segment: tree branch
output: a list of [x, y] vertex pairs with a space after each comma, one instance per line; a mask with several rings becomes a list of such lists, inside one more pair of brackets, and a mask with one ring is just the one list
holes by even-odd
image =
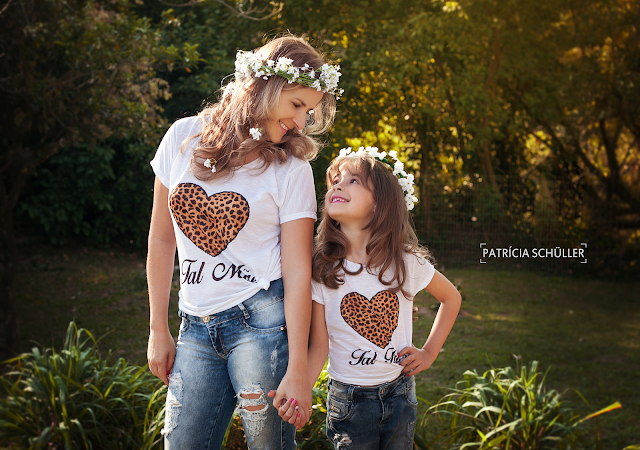
[[8, 0], [7, 4], [0, 10], [0, 15], [2, 15], [7, 9], [12, 2], [14, 0]]

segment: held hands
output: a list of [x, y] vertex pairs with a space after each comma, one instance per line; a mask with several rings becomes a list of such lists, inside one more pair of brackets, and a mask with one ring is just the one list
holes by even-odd
[[176, 351], [173, 339], [169, 331], [159, 332], [151, 330], [149, 337], [147, 355], [150, 372], [162, 380], [168, 386], [169, 382], [168, 377], [174, 362]]
[[[284, 421], [294, 425], [298, 430], [303, 427], [310, 417], [310, 410], [307, 411], [308, 415], [307, 419], [303, 419], [303, 411], [295, 398], [290, 398], [287, 400], [282, 402], [278, 408], [278, 413], [282, 419]], [[268, 396], [272, 397], [275, 395], [276, 391], [269, 391]], [[275, 401], [273, 406], [276, 407]]]
[[429, 368], [437, 358], [439, 350], [434, 352], [433, 350], [427, 347], [419, 349], [413, 346], [407, 347], [398, 353], [399, 357], [407, 356], [399, 363], [404, 367], [402, 371], [404, 373], [408, 376], [413, 376]]
[[278, 413], [283, 420], [294, 425], [299, 429], [307, 423], [310, 417], [312, 400], [311, 397], [311, 390], [308, 386], [306, 376], [298, 376], [288, 371], [276, 391], [270, 391], [267, 395], [274, 398], [273, 405], [278, 411]]

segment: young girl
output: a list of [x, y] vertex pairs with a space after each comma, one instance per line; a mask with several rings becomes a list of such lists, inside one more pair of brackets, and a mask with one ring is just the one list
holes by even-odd
[[[313, 258], [312, 300], [313, 306], [309, 354], [310, 384], [314, 383], [329, 354], [328, 374], [327, 434], [336, 449], [412, 449], [417, 401], [413, 376], [430, 367], [435, 360], [456, 319], [462, 299], [455, 287], [431, 265], [427, 251], [419, 246], [408, 212], [416, 199], [413, 195], [413, 177], [405, 173], [401, 162], [390, 166], [390, 160], [395, 154], [378, 153], [376, 148], [361, 148], [357, 153], [344, 149], [327, 170], [327, 191], [322, 221], [319, 226]], [[433, 327], [425, 344], [419, 349], [412, 345], [412, 301], [417, 292], [425, 288], [441, 302]], [[295, 407], [287, 402], [279, 411], [286, 421], [295, 415]]]
[[[148, 359], [150, 370], [168, 385], [164, 429], [165, 449], [219, 449], [237, 402], [249, 449], [296, 449], [294, 426], [283, 422], [264, 394], [271, 389], [278, 389], [274, 400], [279, 406], [285, 398], [295, 397], [302, 408], [301, 421], [307, 420], [312, 398], [308, 389], [307, 348], [311, 309], [310, 285], [313, 226], [316, 216], [315, 190], [309, 160], [316, 156], [320, 145], [310, 136], [327, 131], [334, 117], [340, 67], [327, 65], [304, 39], [283, 36], [252, 52], [237, 52], [235, 80], [227, 86], [221, 99], [196, 116], [176, 121], [165, 135], [151, 164], [156, 175], [147, 267], [150, 308], [150, 329]], [[176, 247], [180, 282], [179, 311], [182, 321], [176, 347], [168, 327], [167, 314]]]

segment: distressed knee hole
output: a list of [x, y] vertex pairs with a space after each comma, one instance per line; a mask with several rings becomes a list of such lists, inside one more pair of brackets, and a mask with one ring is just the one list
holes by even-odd
[[[266, 403], [266, 402], [262, 405], [246, 405], [240, 406], [243, 408], [249, 411], [257, 411], [265, 409], [268, 407]], [[260, 399], [262, 395], [263, 394], [253, 393], [250, 394], [242, 393], [239, 395], [244, 399]]]
[[238, 398], [238, 412], [242, 418], [245, 431], [249, 431], [253, 433], [259, 433], [264, 426], [267, 416], [268, 404], [263, 390], [260, 385], [251, 385], [250, 387], [241, 389]]
[[256, 393], [248, 394], [242, 393], [240, 394], [242, 398], [253, 399], [255, 399], [260, 398], [261, 394]]
[[172, 373], [169, 379], [169, 386], [166, 397], [165, 420], [164, 428], [161, 430], [161, 434], [165, 436], [169, 435], [177, 426], [177, 421], [182, 409], [183, 387], [183, 383], [180, 372]]

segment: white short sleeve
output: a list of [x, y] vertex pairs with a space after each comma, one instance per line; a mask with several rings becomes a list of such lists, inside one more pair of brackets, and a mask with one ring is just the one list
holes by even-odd
[[432, 280], [435, 273], [435, 269], [433, 265], [423, 258], [413, 255], [408, 254], [408, 257], [405, 258], [405, 262], [407, 267], [407, 279], [405, 283], [405, 289], [414, 296], [420, 291], [426, 288]]
[[321, 285], [312, 280], [311, 283], [311, 294], [312, 300], [316, 302], [317, 303], [324, 305], [324, 298], [323, 298]]
[[176, 121], [169, 129], [164, 136], [158, 148], [155, 156], [150, 163], [155, 174], [165, 187], [169, 188], [171, 171], [174, 162], [181, 149], [182, 144], [185, 139], [196, 134], [199, 130], [192, 127], [201, 125], [198, 117], [190, 117]]
[[283, 223], [303, 218], [309, 218], [316, 220], [316, 215], [317, 207], [313, 174], [310, 163], [298, 160], [300, 164], [293, 164], [291, 170], [288, 175], [285, 187], [284, 198], [279, 210], [280, 218], [280, 223]]

